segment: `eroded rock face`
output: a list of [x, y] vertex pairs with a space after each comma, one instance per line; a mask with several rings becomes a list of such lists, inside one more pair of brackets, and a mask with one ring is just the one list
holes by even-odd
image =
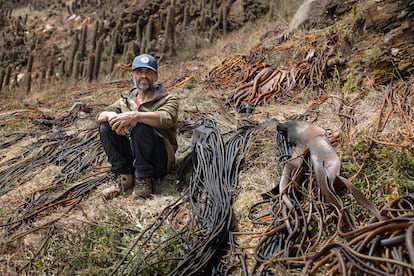
[[344, 57], [344, 62], [340, 65], [344, 76], [344, 80], [351, 78], [357, 78], [362, 75], [374, 79], [377, 84], [387, 84], [397, 79], [408, 79], [414, 72], [414, 52], [413, 48], [414, 36], [414, 24], [412, 18], [414, 18], [414, 1], [401, 0], [385, 1], [380, 0], [359, 2], [355, 1], [328, 0], [326, 4], [324, 12], [318, 24], [318, 27], [325, 27], [341, 16], [352, 16], [352, 28], [345, 38], [345, 43], [343, 43], [340, 55]]
[[308, 29], [315, 28], [319, 29], [327, 27], [335, 23], [336, 20], [352, 10], [357, 1], [355, 0], [305, 0], [298, 9], [295, 14], [290, 23], [289, 28], [291, 30], [305, 28], [303, 29]]
[[[412, 36], [414, 30], [412, 24], [412, 20], [414, 13], [414, 2], [405, 0], [396, 0], [392, 1], [379, 1], [373, 2], [365, 12], [364, 15], [365, 20], [364, 29], [368, 32], [372, 32], [385, 35], [390, 32], [395, 32], [399, 29], [402, 31], [412, 32], [411, 33]], [[413, 37], [411, 36], [411, 40]]]
[[383, 54], [373, 63], [373, 73], [378, 83], [387, 83], [397, 78], [409, 78], [414, 72], [414, 52], [413, 48], [414, 36], [414, 25], [413, 21], [414, 15], [414, 1], [399, 0], [393, 1], [377, 1], [372, 3], [363, 15], [364, 20], [363, 33], [365, 35], [373, 34], [382, 36], [383, 39], [378, 42], [382, 44]]

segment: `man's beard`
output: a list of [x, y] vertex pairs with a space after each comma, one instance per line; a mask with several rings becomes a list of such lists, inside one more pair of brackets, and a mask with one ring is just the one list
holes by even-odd
[[[147, 78], [141, 78], [137, 80], [134, 79], [134, 83], [136, 87], [140, 90], [144, 92], [152, 91], [154, 90], [154, 86], [152, 82]], [[144, 79], [148, 81], [145, 83], [141, 83], [141, 81]]]

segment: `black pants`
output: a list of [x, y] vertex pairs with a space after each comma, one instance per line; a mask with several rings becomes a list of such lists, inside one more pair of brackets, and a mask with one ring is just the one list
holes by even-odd
[[119, 174], [134, 174], [135, 178], [140, 179], [150, 177], [157, 179], [164, 177], [167, 173], [167, 156], [163, 140], [151, 126], [139, 123], [133, 123], [130, 129], [130, 135], [129, 137], [116, 134], [106, 121], [99, 126], [100, 138], [101, 143], [105, 151], [112, 166], [112, 172]]

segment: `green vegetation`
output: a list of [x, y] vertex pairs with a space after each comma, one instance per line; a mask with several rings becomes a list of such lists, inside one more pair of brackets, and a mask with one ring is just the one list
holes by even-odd
[[[94, 224], [87, 224], [77, 228], [65, 227], [64, 231], [59, 231], [59, 235], [54, 236], [47, 246], [42, 252], [36, 264], [36, 268], [39, 272], [52, 271], [59, 271], [62, 267], [77, 275], [97, 275], [108, 274], [112, 266], [120, 260], [137, 233], [133, 228], [127, 228], [130, 223], [125, 216], [112, 210], [108, 216], [106, 222], [101, 221]], [[70, 268], [65, 265], [62, 264], [70, 264]]]
[[370, 195], [373, 201], [377, 206], [381, 206], [392, 199], [413, 192], [414, 182], [414, 157], [407, 152], [396, 148], [376, 145], [374, 147], [367, 136], [361, 136], [356, 143], [348, 146], [348, 152], [342, 156], [342, 161], [343, 175], [348, 178], [356, 175], [352, 182], [367, 195]]
[[[201, 117], [214, 118], [225, 130], [232, 129], [243, 120], [262, 121], [269, 117], [284, 120], [299, 116], [311, 103], [314, 95], [316, 100], [320, 95], [306, 87], [297, 94], [291, 103], [279, 104], [257, 107], [255, 113], [247, 117], [221, 105], [219, 97], [227, 88], [211, 89], [205, 81], [208, 70], [220, 64], [223, 59], [237, 55], [261, 54], [260, 50], [265, 49], [264, 62], [274, 68], [302, 60], [309, 50], [306, 46], [313, 40], [312, 46], [319, 52], [325, 49], [328, 38], [334, 36], [339, 46], [329, 58], [327, 69], [330, 73], [325, 81], [324, 91], [330, 98], [310, 111], [320, 117], [314, 123], [337, 129], [339, 99], [343, 96], [344, 104], [352, 104], [351, 99], [356, 98], [362, 102], [348, 108], [353, 110], [366, 109], [377, 111], [373, 103], [381, 102], [382, 91], [376, 87], [368, 87], [363, 83], [372, 68], [389, 72], [388, 68], [376, 66], [387, 48], [367, 41], [360, 49], [357, 44], [361, 34], [361, 23], [367, 8], [366, 4], [353, 9], [352, 13], [338, 18], [335, 24], [325, 29], [294, 33], [286, 44], [275, 42], [278, 31], [276, 19], [287, 22], [290, 5], [275, 8], [279, 15], [271, 21], [266, 18], [245, 22], [238, 32], [230, 32], [224, 37], [211, 41], [199, 35], [192, 25], [181, 31], [185, 35], [176, 37], [179, 47], [174, 57], [161, 56], [160, 61], [160, 80], [164, 82], [171, 92], [179, 96], [181, 102], [180, 121], [187, 122]], [[78, 214], [100, 208], [105, 208], [104, 214], [76, 219], [60, 219], [47, 239], [44, 231], [32, 239], [21, 239], [11, 242], [7, 239], [0, 244], [0, 253], [10, 260], [14, 268], [30, 260], [29, 274], [94, 275], [108, 275], [125, 255], [138, 235], [154, 220], [152, 208], [158, 211], [168, 203], [161, 201], [155, 207], [145, 202], [133, 202], [122, 199], [112, 205], [102, 207], [98, 187], [89, 198], [85, 199], [72, 212]], [[349, 179], [379, 207], [399, 196], [414, 193], [414, 158], [411, 153], [396, 146], [376, 144], [364, 133], [356, 137], [351, 133], [348, 137], [340, 136], [341, 142], [337, 147], [341, 152], [342, 170], [341, 175]], [[115, 99], [128, 84], [128, 74], [122, 71], [112, 78], [101, 76], [110, 74], [113, 66], [111, 59], [123, 61], [121, 53], [112, 53], [114, 45], [104, 44], [99, 70], [101, 77], [95, 82], [88, 83], [84, 80], [76, 82], [62, 79], [40, 85], [34, 81], [30, 95], [25, 95], [23, 86], [1, 91], [3, 97], [2, 112], [27, 108], [33, 105], [52, 110], [57, 115], [67, 111], [74, 102], [93, 103], [97, 109]], [[260, 134], [254, 141], [241, 168], [239, 195], [234, 209], [241, 231], [249, 221], [247, 214], [252, 204], [260, 200], [260, 194], [273, 188], [279, 177], [278, 166], [274, 140], [275, 130]], [[147, 265], [144, 271], [130, 271], [131, 274], [148, 275], [164, 275], [176, 265], [176, 257], [182, 256], [185, 249], [178, 247], [179, 242], [165, 240], [172, 230], [167, 227], [157, 230], [157, 236], [151, 236], [151, 248], [133, 249], [127, 260], [135, 264], [143, 262]], [[16, 211], [11, 208], [23, 207], [25, 197], [35, 189], [48, 185], [55, 174], [51, 174], [30, 183], [20, 191], [4, 196], [0, 211], [3, 223]], [[4, 143], [19, 133], [32, 128], [34, 119], [29, 115], [5, 117], [0, 130], [0, 143]], [[348, 204], [360, 222], [366, 221], [367, 212], [357, 204]], [[175, 178], [164, 184], [163, 196], [178, 196], [174, 184]], [[7, 150], [0, 152], [0, 162], [20, 153], [25, 144], [18, 145], [14, 152]], [[180, 138], [180, 153], [188, 152], [191, 136]], [[331, 216], [328, 222], [328, 232], [336, 232], [337, 221]], [[312, 237], [317, 231], [317, 220], [313, 218], [308, 230]], [[349, 117], [358, 122], [373, 118], [360, 118], [353, 112]], [[187, 78], [188, 82], [178, 89], [176, 83]], [[210, 8], [205, 6], [204, 16], [210, 15]], [[39, 117], [44, 118], [50, 115], [41, 110]], [[156, 255], [151, 255], [151, 249], [160, 247]], [[132, 206], [131, 217], [124, 208]], [[16, 202], [15, 206], [9, 208], [9, 202]], [[280, 46], [285, 50], [271, 51]], [[363, 102], [368, 95], [372, 101]], [[5, 1], [6, 8], [13, 1]], [[36, 219], [27, 223], [35, 225]], [[349, 195], [347, 204], [353, 200]], [[357, 131], [352, 124], [351, 131]]]

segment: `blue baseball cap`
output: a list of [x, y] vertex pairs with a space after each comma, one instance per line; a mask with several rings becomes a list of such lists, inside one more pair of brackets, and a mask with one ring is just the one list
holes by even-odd
[[139, 68], [147, 68], [157, 73], [157, 63], [156, 59], [152, 56], [148, 54], [142, 54], [140, 55], [135, 57], [132, 63], [132, 67], [131, 70], [133, 71]]

